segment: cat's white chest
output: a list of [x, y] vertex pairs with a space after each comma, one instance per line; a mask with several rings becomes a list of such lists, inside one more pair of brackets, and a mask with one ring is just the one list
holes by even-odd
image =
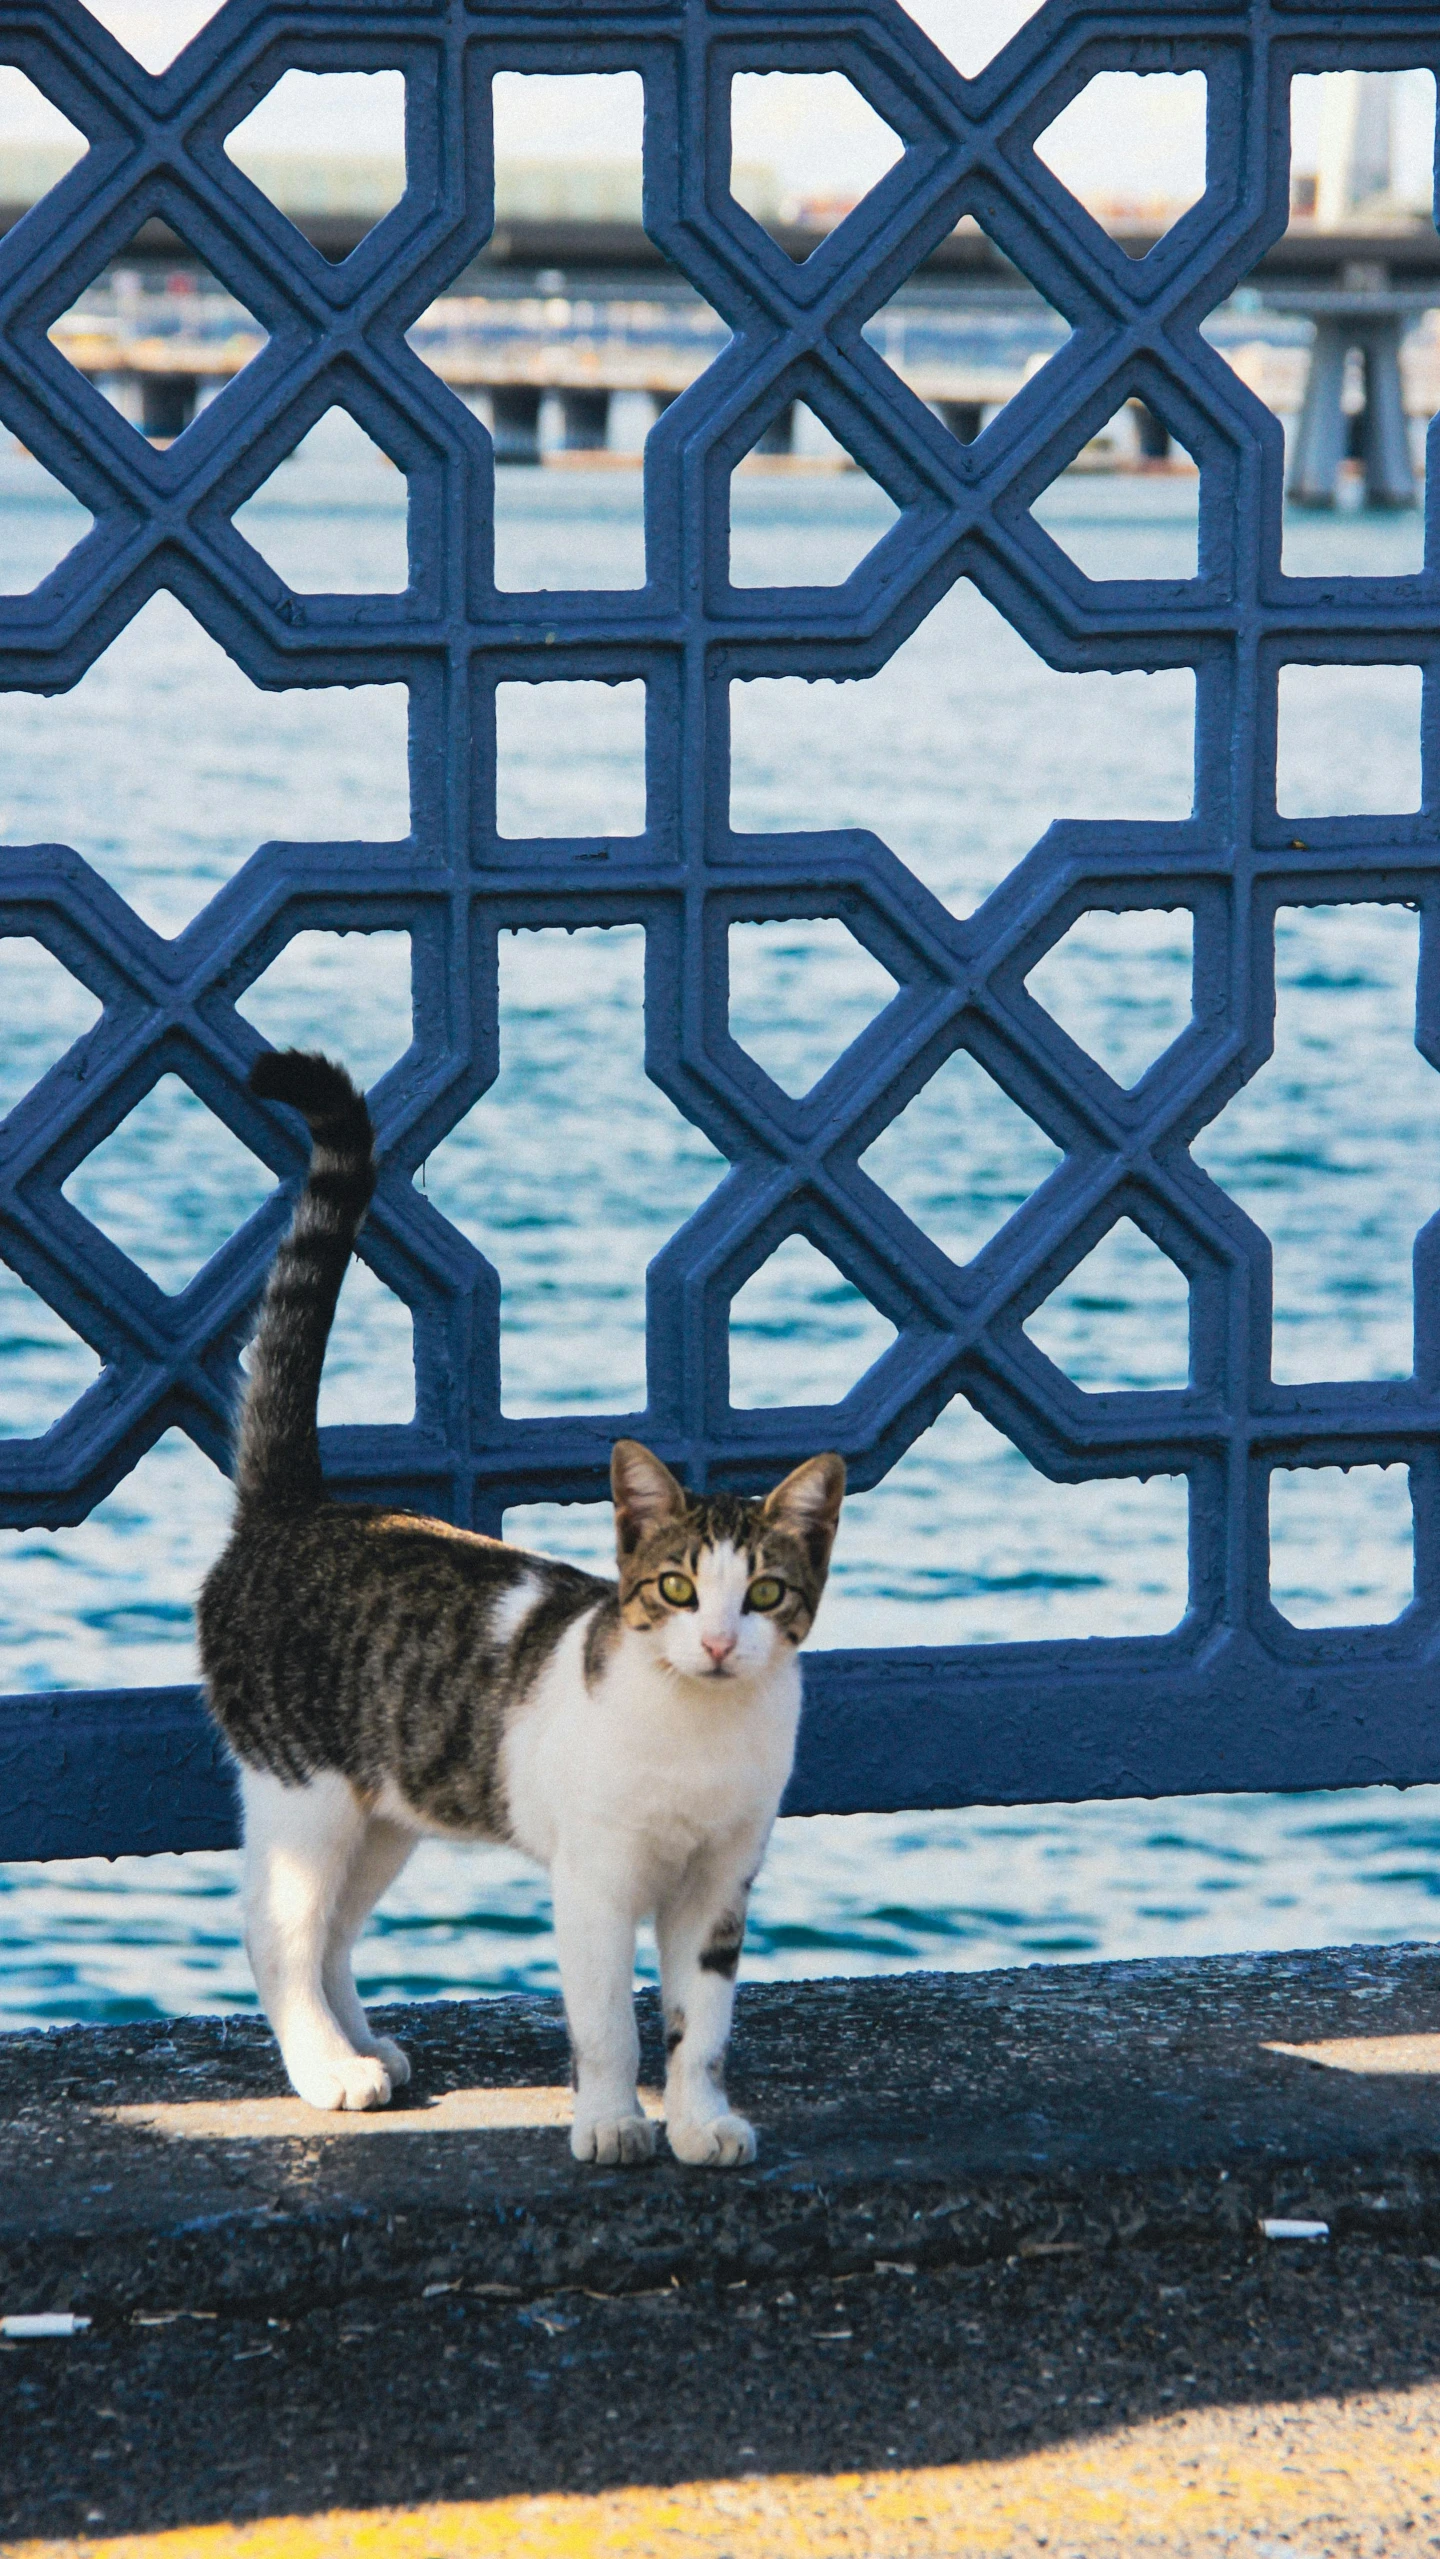
[[567, 1845], [582, 1854], [582, 1842], [608, 1841], [643, 1893], [664, 1887], [667, 1876], [708, 1843], [750, 1828], [766, 1834], [792, 1763], [800, 1694], [799, 1664], [786, 1660], [762, 1689], [716, 1695], [644, 1665], [637, 1646], [621, 1642], [603, 1679], [592, 1689], [584, 1683], [582, 1626], [560, 1645], [537, 1695], [507, 1736], [502, 1760], [512, 1835], [523, 1850], [548, 1866]]

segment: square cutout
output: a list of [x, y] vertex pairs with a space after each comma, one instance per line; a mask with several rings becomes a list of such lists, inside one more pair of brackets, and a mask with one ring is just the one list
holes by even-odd
[[497, 687], [497, 832], [504, 839], [565, 838], [585, 841], [642, 835], [646, 825], [645, 683], [637, 678], [612, 685], [589, 679], [528, 684], [510, 681]]
[[980, 1252], [1061, 1161], [1061, 1150], [967, 1050], [956, 1050], [861, 1155], [860, 1165], [941, 1249], [962, 1265]]
[[[644, 124], [644, 81], [637, 70], [615, 72], [496, 72], [492, 81], [493, 127], [498, 192], [511, 215], [528, 210], [533, 218], [554, 214], [560, 201], [573, 209], [577, 190], [590, 190], [590, 218], [639, 220]], [[519, 192], [527, 183], [533, 193], [528, 203]]]
[[1413, 1519], [1408, 1466], [1398, 1465], [1275, 1469], [1270, 1476], [1271, 1597], [1278, 1612], [1297, 1628], [1386, 1624], [1402, 1613], [1413, 1597]]
[[1428, 218], [1431, 210], [1436, 129], [1436, 79], [1432, 70], [1372, 71], [1353, 68], [1293, 76], [1290, 85], [1292, 219], [1326, 229], [1354, 229], [1356, 221]]
[[1276, 779], [1276, 808], [1283, 817], [1297, 819], [1414, 813], [1422, 806], [1421, 744], [1422, 669], [1416, 664], [1306, 664], [1284, 663], [1279, 674]]

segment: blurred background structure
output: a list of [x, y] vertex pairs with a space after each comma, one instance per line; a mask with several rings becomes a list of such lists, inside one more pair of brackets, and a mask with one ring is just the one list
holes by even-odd
[[[637, 462], [653, 417], [714, 359], [726, 325], [650, 242], [642, 223], [640, 78], [502, 76], [497, 85], [496, 229], [488, 245], [411, 332], [416, 351], [485, 418], [503, 462], [539, 464], [579, 454]], [[1291, 497], [1306, 505], [1412, 505], [1423, 466], [1423, 428], [1440, 404], [1440, 245], [1429, 207], [1436, 91], [1432, 74], [1347, 71], [1295, 81], [1291, 227], [1205, 327], [1209, 338], [1288, 427]], [[53, 327], [56, 343], [156, 441], [168, 441], [259, 350], [265, 332], [166, 223], [152, 219]], [[870, 341], [963, 442], [971, 440], [1066, 336], [1067, 322], [968, 217], [868, 324]], [[291, 71], [229, 140], [230, 155], [329, 260], [343, 259], [404, 191], [403, 86], [398, 75], [355, 75], [349, 84]], [[1039, 156], [1134, 258], [1141, 258], [1205, 193], [1205, 78], [1194, 73], [1102, 75], [1040, 137]], [[899, 144], [842, 75], [753, 74], [736, 81], [733, 193], [795, 260], [803, 261], [898, 155]], [[84, 142], [17, 72], [0, 70], [0, 228], [8, 227], [74, 163]], [[1162, 420], [1134, 398], [1077, 459], [1080, 469], [1190, 468]], [[795, 403], [771, 422], [754, 459], [770, 467], [846, 468], [850, 459], [820, 421]], [[179, 23], [164, 7], [127, 15]]]

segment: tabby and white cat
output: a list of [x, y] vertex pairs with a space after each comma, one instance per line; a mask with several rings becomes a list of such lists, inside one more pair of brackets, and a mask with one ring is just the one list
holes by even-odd
[[250, 1089], [301, 1111], [313, 1132], [309, 1179], [268, 1283], [239, 1430], [236, 1512], [229, 1544], [204, 1584], [198, 1619], [208, 1701], [239, 1762], [245, 1822], [245, 1944], [294, 2090], [317, 2108], [382, 2106], [411, 2073], [400, 2047], [372, 2034], [354, 1986], [351, 1951], [367, 1915], [424, 1833], [511, 1842], [548, 1869], [576, 2092], [571, 2147], [577, 2159], [626, 2164], [650, 2157], [656, 2136], [639, 2105], [632, 1978], [636, 1923], [656, 1919], [668, 2053], [665, 2110], [670, 2149], [692, 2165], [737, 2165], [755, 2156], [754, 2130], [727, 2105], [723, 2075], [746, 1902], [791, 1767], [800, 1699], [797, 1653], [822, 1593], [845, 1485], [842, 1460], [827, 1453], [802, 1464], [761, 1502], [725, 1495], [691, 1499], [661, 1461], [633, 1440], [612, 1453], [619, 1585], [439, 1521], [326, 1498], [315, 1414], [324, 1352], [349, 1254], [375, 1185], [366, 1102], [340, 1067], [294, 1050], [258, 1058]]

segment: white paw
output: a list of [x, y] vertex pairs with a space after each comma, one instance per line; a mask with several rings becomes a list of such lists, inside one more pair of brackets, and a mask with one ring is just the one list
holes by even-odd
[[388, 2104], [391, 2094], [391, 2080], [383, 2060], [357, 2055], [344, 2060], [315, 2063], [288, 2070], [293, 2088], [307, 2104], [324, 2111], [366, 2111]]
[[412, 2073], [408, 2057], [400, 2046], [387, 2037], [376, 2037], [375, 2042], [375, 2055], [382, 2064], [389, 2079], [392, 2091], [409, 2083]]
[[571, 2148], [575, 2159], [602, 2165], [637, 2165], [649, 2161], [654, 2156], [656, 2137], [654, 2127], [641, 2113], [617, 2118], [603, 2118], [593, 2121], [577, 2118], [572, 2129]]
[[727, 2113], [703, 2122], [671, 2121], [666, 2125], [671, 2151], [685, 2164], [710, 2167], [730, 2167], [749, 2164], [756, 2157], [757, 2141], [754, 2129], [746, 2119], [734, 2113]]

